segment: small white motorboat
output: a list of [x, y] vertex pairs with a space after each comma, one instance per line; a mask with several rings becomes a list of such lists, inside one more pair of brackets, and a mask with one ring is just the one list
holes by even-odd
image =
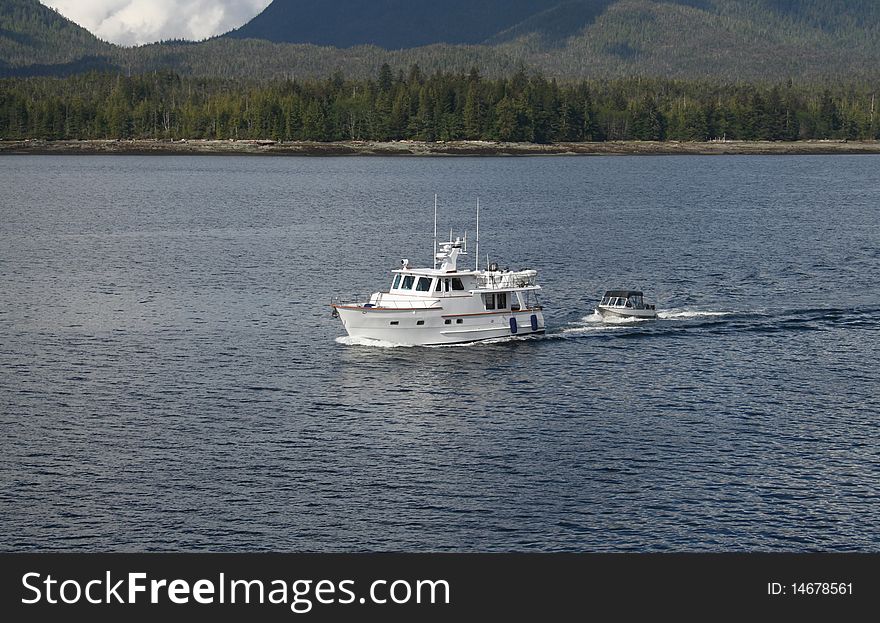
[[643, 297], [643, 292], [632, 290], [608, 290], [604, 295], [596, 311], [605, 318], [614, 318], [657, 319], [656, 305], [652, 304], [645, 304]]

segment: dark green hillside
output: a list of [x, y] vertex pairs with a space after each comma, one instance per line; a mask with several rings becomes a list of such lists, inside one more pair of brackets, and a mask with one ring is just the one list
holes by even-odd
[[880, 17], [880, 4], [874, 0], [753, 0], [751, 4], [766, 8], [791, 19], [819, 29], [841, 33], [854, 32], [864, 29], [876, 31]]
[[[802, 83], [880, 80], [880, 0], [643, 0], [435, 0], [276, 0], [259, 16], [235, 32], [202, 43], [170, 42], [130, 48], [107, 45], [33, 0], [0, 0], [0, 76], [65, 75], [95, 69], [138, 73], [169, 70], [191, 77], [260, 80], [324, 77], [338, 71], [350, 78], [368, 78], [387, 62], [395, 74], [417, 63], [427, 72], [465, 72], [475, 66], [487, 77], [509, 77], [520, 65], [561, 81], [633, 76], [734, 81], [791, 81]], [[266, 39], [286, 37], [303, 43], [279, 43]], [[366, 40], [375, 45], [351, 45]]]
[[511, 27], [494, 35], [487, 43], [500, 43], [526, 37], [534, 37], [545, 46], [560, 46], [566, 39], [579, 34], [592, 23], [612, 4], [615, 0], [568, 0], [548, 7]]
[[240, 28], [229, 33], [226, 37], [263, 39], [276, 42], [305, 43], [343, 48], [368, 44], [387, 49], [402, 49], [438, 43], [459, 44], [479, 44], [554, 3], [543, 0], [274, 0], [262, 13]]
[[97, 39], [94, 35], [35, 0], [0, 0], [0, 69], [5, 69], [7, 73], [13, 73], [16, 68], [25, 73], [44, 73], [47, 66], [74, 66], [81, 61], [92, 68], [105, 64], [88, 58], [108, 52], [112, 46]]
[[659, 2], [651, 0], [616, 0], [579, 35], [568, 39], [564, 47], [557, 52], [531, 55], [532, 63], [552, 75], [586, 77], [602, 75], [651, 75], [755, 80], [781, 78], [800, 80], [820, 80], [845, 76], [877, 76], [880, 62], [880, 3], [854, 3], [852, 8], [836, 14], [833, 1], [830, 8], [809, 0], [796, 10], [791, 10], [780, 0], [706, 0], [699, 2]]

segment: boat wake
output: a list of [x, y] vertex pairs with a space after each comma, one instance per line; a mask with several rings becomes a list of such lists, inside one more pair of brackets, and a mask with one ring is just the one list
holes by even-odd
[[629, 328], [641, 326], [655, 326], [659, 322], [666, 321], [687, 320], [691, 321], [695, 320], [722, 317], [731, 315], [735, 312], [677, 309], [658, 312], [658, 319], [642, 318], [604, 317], [596, 311], [551, 334], [566, 336], [595, 332]]
[[736, 312], [714, 311], [692, 310], [683, 309], [679, 310], [674, 309], [658, 312], [658, 319], [665, 320], [693, 319], [704, 318], [709, 318], [727, 316], [733, 315]]
[[683, 309], [671, 309], [659, 312], [656, 320], [604, 318], [596, 312], [549, 333], [549, 337], [572, 338], [591, 334], [624, 337], [667, 335], [674, 332], [698, 330], [707, 335], [756, 332], [761, 333], [771, 333], [799, 331], [820, 331], [843, 327], [880, 327], [880, 307], [843, 309], [825, 308], [736, 311], [724, 311]]
[[[805, 331], [823, 331], [838, 328], [864, 328], [877, 329], [880, 325], [880, 307], [856, 308], [818, 308], [740, 311], [700, 310], [675, 308], [658, 312], [658, 319], [606, 318], [595, 312], [557, 328], [549, 329], [545, 335], [506, 336], [475, 342], [428, 346], [432, 348], [467, 347], [513, 343], [529, 340], [572, 339], [590, 336], [612, 338], [654, 337], [683, 332], [699, 331], [706, 335], [737, 333], [771, 333]], [[337, 343], [350, 346], [364, 346], [378, 348], [395, 348], [412, 346], [346, 336], [336, 338]]]
[[539, 340], [544, 338], [545, 334], [528, 334], [524, 335], [514, 335], [491, 338], [475, 341], [450, 344], [438, 344], [426, 346], [430, 348], [473, 347], [483, 345], [492, 345], [513, 343], [531, 340]]
[[629, 318], [605, 318], [596, 311], [592, 314], [584, 317], [559, 330], [550, 333], [550, 336], [564, 336], [574, 334], [580, 334], [601, 331], [605, 331], [624, 328], [649, 322], [647, 319]]
[[348, 336], [341, 336], [334, 339], [336, 343], [346, 346], [353, 346], [390, 349], [397, 348], [439, 348], [472, 347], [480, 345], [493, 345], [530, 340], [541, 339], [544, 335], [532, 335], [512, 336], [513, 335], [475, 341], [446, 344], [418, 345], [396, 343], [387, 341], [364, 338], [359, 338]]
[[347, 346], [359, 346], [377, 348], [410, 348], [414, 345], [401, 344], [380, 340], [347, 336], [343, 336], [335, 338], [336, 343]]

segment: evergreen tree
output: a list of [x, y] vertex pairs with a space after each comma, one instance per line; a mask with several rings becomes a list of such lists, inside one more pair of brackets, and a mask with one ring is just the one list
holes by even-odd
[[465, 138], [473, 140], [479, 139], [483, 137], [486, 123], [485, 114], [479, 83], [473, 80], [469, 80], [467, 95], [463, 111], [463, 130]]
[[393, 84], [393, 79], [391, 69], [387, 63], [383, 63], [380, 69], [378, 80], [378, 88], [381, 93], [386, 94], [391, 91]]
[[649, 97], [646, 97], [640, 101], [633, 104], [631, 108], [631, 138], [639, 140], [661, 141], [665, 139], [665, 120], [662, 114], [657, 107], [653, 99]]
[[694, 141], [703, 141], [709, 139], [709, 133], [708, 116], [706, 110], [697, 102], [689, 102], [683, 109], [683, 113], [682, 126], [679, 133], [679, 138], [683, 140]]
[[821, 137], [830, 138], [839, 138], [841, 126], [841, 120], [837, 105], [833, 100], [829, 91], [827, 89], [822, 95], [815, 125], [815, 134]]
[[326, 115], [324, 108], [318, 100], [312, 99], [307, 106], [303, 116], [302, 133], [301, 139], [305, 140], [318, 141], [326, 141], [328, 136]]

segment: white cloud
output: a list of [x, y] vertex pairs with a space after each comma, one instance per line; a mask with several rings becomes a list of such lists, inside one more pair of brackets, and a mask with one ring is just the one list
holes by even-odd
[[58, 10], [61, 14], [87, 29], [102, 39], [123, 45], [137, 45], [167, 39], [179, 39], [199, 40], [222, 33], [242, 25], [257, 14], [269, 4], [272, 0], [41, 0], [42, 3]]

